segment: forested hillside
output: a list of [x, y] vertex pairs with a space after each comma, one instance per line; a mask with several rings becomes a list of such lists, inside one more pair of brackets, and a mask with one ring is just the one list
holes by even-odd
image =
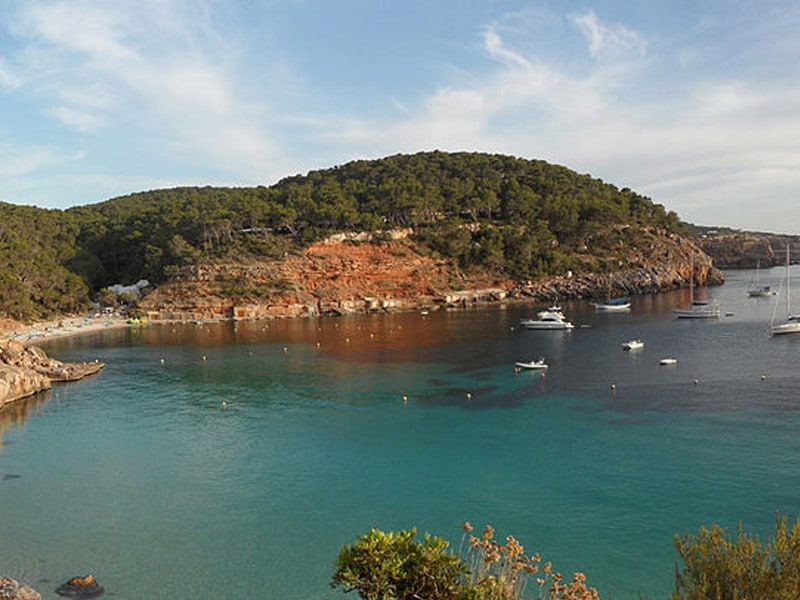
[[185, 267], [220, 260], [286, 257], [336, 232], [408, 230], [418, 247], [463, 269], [486, 269], [512, 280], [524, 280], [565, 271], [609, 272], [616, 269], [639, 230], [652, 229], [667, 233], [680, 232], [683, 227], [676, 214], [636, 193], [543, 161], [476, 153], [427, 152], [352, 163], [288, 178], [270, 187], [236, 188], [192, 187], [150, 191], [58, 212], [0, 204], [0, 259], [10, 266], [0, 274], [0, 313], [24, 319], [77, 309], [104, 286], [146, 279], [156, 284], [167, 281]]

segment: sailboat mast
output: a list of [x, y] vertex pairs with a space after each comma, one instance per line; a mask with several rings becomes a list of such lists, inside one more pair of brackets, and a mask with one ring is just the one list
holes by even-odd
[[786, 294], [786, 304], [787, 316], [791, 316], [790, 288], [790, 273], [789, 269], [790, 261], [790, 247], [787, 242], [786, 251], [786, 263], [785, 267], [787, 291]]

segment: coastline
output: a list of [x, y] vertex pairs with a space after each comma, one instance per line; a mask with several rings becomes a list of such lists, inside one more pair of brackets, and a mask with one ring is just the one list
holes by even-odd
[[64, 317], [50, 321], [39, 322], [28, 325], [14, 321], [4, 320], [0, 322], [0, 337], [16, 340], [26, 346], [37, 344], [51, 339], [88, 334], [103, 330], [120, 328], [129, 326], [127, 318], [117, 315], [101, 315], [90, 317]]

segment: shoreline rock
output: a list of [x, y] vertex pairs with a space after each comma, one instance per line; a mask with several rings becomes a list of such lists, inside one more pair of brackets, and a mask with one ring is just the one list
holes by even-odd
[[61, 596], [86, 599], [89, 598], [94, 598], [104, 593], [104, 589], [97, 581], [93, 575], [89, 574], [84, 576], [74, 577], [61, 585], [54, 591]]
[[8, 338], [0, 338], [0, 408], [7, 404], [33, 395], [50, 388], [53, 382], [76, 381], [99, 372], [105, 366], [102, 362], [82, 363], [65, 363], [48, 357], [42, 349], [36, 346], [25, 346], [20, 341]]
[[0, 576], [0, 600], [42, 600], [41, 594], [32, 588], [9, 577]]

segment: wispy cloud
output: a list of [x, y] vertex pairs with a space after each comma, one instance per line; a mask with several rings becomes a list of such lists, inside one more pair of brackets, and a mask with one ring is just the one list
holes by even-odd
[[641, 57], [645, 56], [647, 44], [643, 36], [621, 24], [607, 24], [602, 22], [593, 11], [587, 10], [582, 12], [570, 15], [570, 21], [575, 24], [588, 41], [588, 48], [592, 56], [597, 60], [615, 60], [624, 59], [630, 56]]
[[[51, 105], [44, 112], [65, 126], [83, 133], [92, 131], [101, 136], [104, 125], [128, 123], [143, 135], [153, 135], [167, 142], [172, 151], [183, 151], [182, 161], [213, 164], [215, 169], [228, 169], [239, 176], [248, 171], [252, 178], [278, 155], [277, 146], [266, 133], [261, 120], [263, 106], [257, 110], [247, 100], [236, 77], [235, 51], [210, 29], [203, 20], [208, 10], [201, 1], [195, 2], [141, 0], [106, 3], [72, 0], [68, 2], [30, 2], [20, 6], [15, 32], [28, 41], [29, 81], [48, 97]], [[33, 58], [44, 54], [49, 58], [47, 64]]]
[[29, 175], [46, 166], [61, 165], [81, 160], [84, 156], [80, 153], [68, 154], [60, 154], [52, 148], [39, 146], [20, 148], [7, 144], [0, 144], [0, 179], [12, 179], [17, 177]]

